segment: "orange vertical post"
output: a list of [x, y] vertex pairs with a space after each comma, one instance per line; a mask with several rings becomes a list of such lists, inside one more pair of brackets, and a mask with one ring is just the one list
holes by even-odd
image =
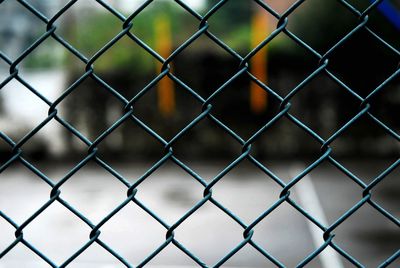
[[[266, 12], [261, 9], [257, 9], [252, 19], [251, 40], [251, 48], [253, 49], [263, 41], [265, 37], [269, 30], [268, 23], [268, 18]], [[265, 47], [255, 54], [251, 59], [250, 63], [251, 73], [259, 79], [262, 83], [267, 83], [267, 45]], [[267, 93], [255, 83], [250, 83], [250, 107], [252, 112], [257, 113], [261, 113], [266, 110], [267, 105], [268, 97]]]
[[[155, 49], [163, 58], [167, 58], [172, 52], [172, 43], [171, 26], [169, 18], [166, 14], [159, 14], [154, 21], [155, 35]], [[157, 85], [158, 101], [158, 108], [161, 113], [166, 117], [170, 117], [174, 113], [175, 109], [175, 94], [172, 81], [168, 77], [164, 77], [159, 81]], [[157, 61], [156, 65], [158, 73], [160, 70], [162, 65]]]

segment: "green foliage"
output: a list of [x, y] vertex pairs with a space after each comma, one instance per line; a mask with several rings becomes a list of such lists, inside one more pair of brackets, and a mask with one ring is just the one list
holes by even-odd
[[[310, 0], [304, 2], [294, 13], [290, 15], [288, 28], [308, 44], [322, 54], [360, 23], [357, 17], [334, 0]], [[134, 18], [131, 32], [155, 50], [155, 36], [154, 29], [155, 19], [162, 13], [170, 17], [172, 40], [175, 49], [196, 32], [199, 22], [172, 1], [155, 1], [142, 12]], [[251, 31], [251, 18], [256, 6], [252, 1], [229, 1], [209, 19], [210, 31], [236, 51], [249, 51]], [[93, 15], [79, 18], [79, 28], [71, 30], [77, 49], [90, 57], [122, 30], [122, 23], [111, 14], [103, 10], [90, 12]], [[96, 71], [104, 72], [123, 69], [132, 71], [139, 75], [155, 71], [155, 61], [153, 57], [127, 37], [123, 37], [120, 41], [104, 54], [95, 63]], [[283, 54], [295, 56], [299, 53], [295, 43], [288, 38], [282, 38], [278, 35], [269, 46], [269, 54]], [[377, 32], [382, 32], [385, 40], [389, 38], [389, 42], [396, 44], [400, 41], [392, 40], [396, 35], [380, 13], [376, 12], [371, 15], [370, 24], [372, 28], [379, 28]], [[208, 0], [202, 13], [206, 13], [217, 1]], [[361, 1], [355, 1], [354, 5], [361, 10], [369, 4], [361, 5]], [[42, 58], [43, 65], [47, 64], [46, 59]], [[203, 49], [208, 49], [205, 45]]]
[[[132, 71], [139, 75], [148, 73], [155, 69], [156, 60], [147, 52], [128, 37], [125, 36], [103, 54], [95, 63], [95, 69], [100, 72], [115, 71], [123, 69]], [[90, 17], [83, 18], [85, 23], [79, 22], [79, 28], [70, 30], [73, 34], [73, 38], [76, 42], [77, 49], [86, 55], [93, 56], [94, 53], [122, 31], [122, 23], [111, 14], [103, 11], [93, 12]], [[169, 2], [155, 2], [155, 4], [151, 5], [134, 18], [130, 32], [139, 38], [154, 50], [155, 48], [155, 39], [154, 26], [157, 16], [162, 13], [170, 17], [172, 40], [175, 47], [179, 44], [180, 36], [185, 32], [184, 23], [182, 23], [182, 11], [176, 8], [176, 4]], [[101, 45], [100, 47], [95, 47]]]
[[57, 67], [61, 67], [66, 61], [66, 54], [61, 50], [55, 50], [49, 45], [43, 44], [30, 55], [23, 61], [24, 67], [31, 69], [48, 69]]

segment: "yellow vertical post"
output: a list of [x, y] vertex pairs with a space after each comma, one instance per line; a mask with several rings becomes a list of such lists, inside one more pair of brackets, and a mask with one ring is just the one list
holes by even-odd
[[[261, 9], [257, 9], [252, 19], [251, 40], [251, 48], [254, 48], [261, 43], [264, 39], [269, 30], [267, 12]], [[251, 73], [259, 79], [262, 83], [267, 83], [267, 47], [265, 47], [262, 49], [252, 57], [250, 63]], [[267, 104], [267, 93], [255, 83], [250, 83], [250, 107], [252, 112], [256, 113], [260, 113], [266, 110]]]
[[[155, 35], [155, 49], [162, 57], [167, 58], [172, 52], [172, 42], [171, 27], [169, 18], [167, 14], [163, 13], [156, 17], [154, 21]], [[159, 81], [157, 85], [158, 101], [158, 108], [161, 113], [166, 117], [170, 117], [174, 113], [175, 109], [175, 94], [172, 81], [168, 77], [164, 77]], [[157, 61], [156, 65], [158, 73], [162, 65]]]

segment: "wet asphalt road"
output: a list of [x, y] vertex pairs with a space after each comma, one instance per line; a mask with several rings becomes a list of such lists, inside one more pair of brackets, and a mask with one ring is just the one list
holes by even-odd
[[[376, 267], [400, 248], [400, 229], [366, 204], [342, 224], [334, 230], [336, 243], [367, 267]], [[211, 267], [243, 240], [243, 229], [209, 201], [185, 221], [175, 231], [176, 239]], [[287, 203], [283, 203], [254, 228], [253, 240], [287, 267], [294, 267], [317, 247], [312, 237], [309, 221]], [[243, 164], [228, 174], [213, 187], [213, 197], [248, 224], [255, 220], [259, 215], [278, 200], [281, 187], [257, 169], [249, 165]], [[102, 227], [100, 238], [133, 265], [137, 264], [165, 241], [166, 229], [136, 205], [131, 202]], [[204, 187], [187, 174], [171, 164], [161, 168], [139, 185], [136, 197], [156, 213], [167, 223], [171, 225], [202, 198]], [[89, 240], [90, 228], [60, 204], [54, 203], [24, 229], [24, 238], [57, 264], [61, 263]], [[61, 187], [61, 196], [95, 224], [126, 199], [126, 187], [108, 173], [93, 165], [89, 165], [78, 172]], [[17, 165], [0, 174], [0, 209], [20, 225], [49, 198], [50, 187], [21, 165]], [[328, 224], [332, 224], [362, 198], [362, 189], [332, 166], [325, 164], [312, 172], [308, 178], [312, 183], [318, 200], [311, 201], [319, 204]], [[373, 198], [396, 217], [400, 217], [400, 170], [398, 168], [373, 190]], [[93, 244], [68, 267], [123, 267], [119, 262], [98, 245]], [[50, 267], [20, 243], [0, 261], [0, 267]], [[246, 245], [222, 267], [276, 267], [250, 246]], [[194, 267], [195, 263], [183, 253], [171, 244], [149, 263], [151, 267]], [[392, 161], [370, 161], [346, 162], [347, 167], [367, 183], [386, 168]], [[287, 182], [305, 163], [268, 163], [270, 169]], [[133, 182], [148, 168], [149, 164], [116, 165], [116, 170]], [[0, 218], [0, 252], [14, 241], [14, 229]], [[222, 169], [222, 165], [193, 164], [193, 169], [208, 181]], [[60, 179], [71, 166], [55, 166], [42, 164], [46, 174], [55, 180]], [[301, 205], [309, 195], [304, 188], [295, 186], [290, 196]], [[355, 267], [336, 253], [334, 257], [344, 267]], [[306, 267], [327, 267], [319, 257]], [[400, 259], [391, 265], [399, 268]], [[308, 211], [311, 215], [318, 216], [315, 211]]]

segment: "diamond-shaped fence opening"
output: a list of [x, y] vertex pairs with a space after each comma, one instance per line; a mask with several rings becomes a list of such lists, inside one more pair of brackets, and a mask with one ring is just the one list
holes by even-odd
[[[83, 222], [64, 207], [58, 203], [54, 203], [49, 206], [30, 224], [23, 230], [25, 239], [43, 253], [55, 262], [57, 263], [61, 263], [68, 259], [70, 256], [86, 243], [86, 233], [90, 228]], [[72, 235], [77, 238], [74, 240], [68, 239]], [[45, 226], [58, 226], [58, 228], [48, 228]], [[60, 217], [60, 215], [66, 215], [69, 217]]]
[[[258, 245], [271, 254], [288, 267], [294, 267], [303, 259], [320, 245], [312, 243], [311, 237], [304, 235], [301, 230], [305, 228], [307, 223], [304, 221], [301, 222], [297, 220], [303, 216], [290, 206], [291, 205], [283, 204], [265, 218], [259, 223], [258, 223], [254, 229], [254, 240]], [[281, 250], [282, 247], [286, 247], [286, 252]], [[282, 223], [281, 218], [288, 219]], [[293, 252], [288, 257], [287, 252]], [[278, 241], [275, 237], [279, 237]]]
[[[43, 204], [48, 200], [48, 190], [51, 188], [44, 182], [33, 174], [20, 163], [13, 163], [9, 169], [3, 172], [0, 176], [1, 180], [0, 184], [3, 191], [1, 200], [2, 206], [2, 212], [13, 219], [17, 223], [22, 223], [26, 220]], [[30, 196], [26, 195], [26, 190], [17, 186], [22, 185], [27, 181], [31, 183], [31, 190], [35, 192], [35, 195]], [[16, 199], [16, 202], [8, 202], [5, 198], [7, 191], [12, 192]]]
[[[385, 259], [396, 253], [398, 246], [397, 242], [400, 236], [396, 230], [396, 225], [389, 221], [374, 209], [367, 205], [364, 206], [354, 214], [346, 221], [338, 227], [337, 237], [338, 243], [341, 243], [345, 249], [363, 263], [370, 263], [373, 267], [378, 266]], [[379, 248], [375, 247], [375, 243], [381, 238], [384, 238], [386, 242], [384, 248]], [[361, 252], [358, 243], [354, 243], [353, 237], [360, 237], [359, 243], [362, 243], [364, 247]], [[367, 222], [361, 223], [365, 217], [375, 218], [377, 220], [373, 222]], [[383, 254], [380, 258], [375, 257], [379, 251], [385, 252], [386, 256]], [[371, 231], [370, 239], [365, 239], [365, 233], [367, 233]], [[356, 226], [359, 225], [358, 229], [354, 230], [351, 226]]]
[[351, 1], [347, 0], [270, 0], [266, 1], [156, 0], [139, 1], [83, 0], [0, 0], [0, 267], [286, 267], [397, 267], [400, 261], [398, 212], [400, 149], [399, 119], [400, 95], [400, 52], [398, 38], [400, 27], [400, 6], [392, 0]]

